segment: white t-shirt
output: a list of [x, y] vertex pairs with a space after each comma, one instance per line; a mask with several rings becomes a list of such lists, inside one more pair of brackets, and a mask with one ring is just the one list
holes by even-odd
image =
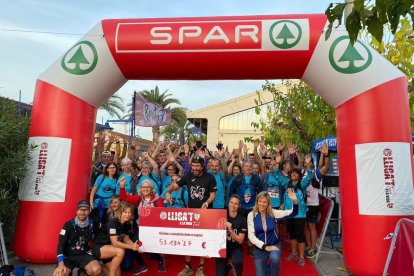
[[306, 189], [306, 205], [309, 206], [319, 206], [319, 189], [314, 188], [312, 185], [309, 185]]

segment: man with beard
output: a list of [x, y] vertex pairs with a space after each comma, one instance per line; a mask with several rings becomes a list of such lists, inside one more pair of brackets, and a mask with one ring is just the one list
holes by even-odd
[[[199, 208], [203, 209], [208, 208], [212, 208], [213, 202], [215, 198], [217, 188], [215, 179], [212, 175], [204, 171], [204, 159], [198, 156], [194, 156], [192, 159], [191, 168], [191, 172], [171, 184], [166, 193], [166, 201], [171, 204], [172, 200], [170, 192], [185, 185], [187, 186], [187, 190], [189, 194], [188, 207], [191, 208]], [[177, 276], [189, 276], [193, 274], [193, 271], [191, 263], [191, 256], [186, 256], [185, 258], [186, 264], [183, 270]], [[196, 274], [198, 276], [204, 276], [204, 263], [205, 259], [201, 256], [199, 268], [198, 267]]]
[[101, 271], [100, 264], [92, 255], [88, 253], [90, 250], [90, 242], [92, 241], [93, 231], [93, 226], [92, 222], [89, 218], [90, 210], [90, 203], [86, 200], [81, 200], [77, 206], [76, 217], [64, 224], [60, 232], [57, 253], [58, 266], [56, 268], [53, 274], [55, 276], [65, 276], [70, 275], [74, 268], [77, 267], [82, 270], [86, 270], [87, 275], [99, 275]]

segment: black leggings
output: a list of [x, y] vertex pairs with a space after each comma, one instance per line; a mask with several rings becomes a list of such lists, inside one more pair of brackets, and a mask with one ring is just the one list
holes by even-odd
[[304, 218], [293, 218], [287, 220], [287, 224], [289, 236], [290, 239], [294, 240], [296, 239], [298, 243], [302, 243], [305, 242], [305, 238], [304, 231], [305, 223], [306, 219]]

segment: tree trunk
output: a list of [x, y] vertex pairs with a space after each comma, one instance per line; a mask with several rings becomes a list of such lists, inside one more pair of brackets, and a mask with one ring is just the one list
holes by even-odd
[[160, 127], [158, 126], [154, 126], [153, 128], [152, 126], [153, 140], [155, 142], [156, 142], [160, 136]]

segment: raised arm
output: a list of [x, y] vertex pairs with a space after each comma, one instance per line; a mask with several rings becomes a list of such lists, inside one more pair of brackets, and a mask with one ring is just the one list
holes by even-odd
[[318, 165], [319, 170], [322, 176], [326, 175], [329, 171], [330, 167], [330, 159], [328, 146], [327, 144], [323, 144], [321, 149], [320, 152], [321, 152]]

